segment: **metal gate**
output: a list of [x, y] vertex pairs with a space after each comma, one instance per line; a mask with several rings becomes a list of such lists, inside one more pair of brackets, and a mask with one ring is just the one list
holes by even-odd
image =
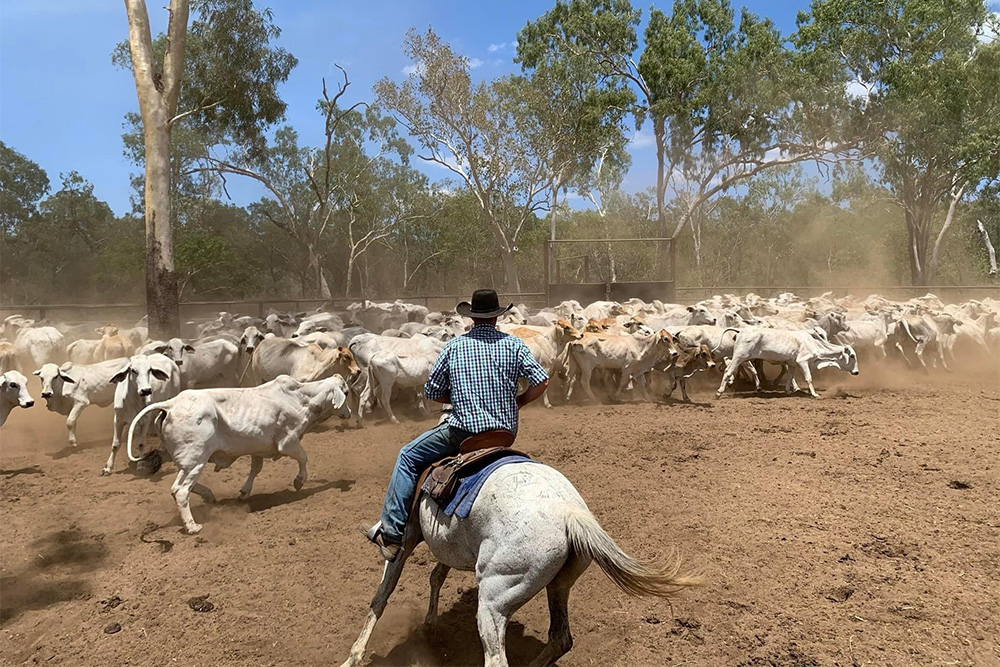
[[[552, 306], [566, 300], [575, 300], [583, 304], [604, 300], [622, 301], [635, 297], [648, 302], [656, 299], [672, 303], [675, 299], [675, 246], [671, 238], [633, 239], [567, 239], [545, 240], [543, 248], [544, 276], [546, 305]], [[657, 280], [619, 282], [615, 281], [591, 282], [591, 254], [558, 257], [556, 251], [558, 244], [657, 244]], [[583, 280], [571, 282], [564, 280], [562, 262], [582, 260]]]

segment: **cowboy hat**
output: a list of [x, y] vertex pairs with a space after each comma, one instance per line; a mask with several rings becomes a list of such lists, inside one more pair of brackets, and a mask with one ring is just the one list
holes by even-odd
[[460, 315], [475, 319], [490, 319], [501, 316], [515, 306], [511, 303], [505, 307], [500, 307], [498, 295], [494, 289], [481, 289], [474, 291], [471, 302], [463, 301], [456, 306], [456, 312]]

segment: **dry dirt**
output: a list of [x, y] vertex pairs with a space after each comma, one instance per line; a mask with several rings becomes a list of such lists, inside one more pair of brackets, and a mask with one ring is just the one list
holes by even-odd
[[[526, 409], [519, 447], [561, 470], [576, 485], [608, 532], [630, 553], [646, 559], [676, 550], [708, 583], [673, 602], [626, 597], [594, 567], [578, 582], [570, 604], [575, 646], [559, 665], [723, 665], [801, 667], [816, 665], [1000, 665], [1000, 371], [995, 361], [958, 372], [894, 376], [868, 371], [856, 379], [830, 375], [817, 382], [824, 399], [744, 394], [713, 401], [706, 385], [692, 391], [696, 403], [537, 407]], [[206, 524], [202, 536], [183, 536], [170, 492], [172, 464], [150, 479], [122, 471], [104, 479], [98, 475], [108, 451], [110, 412], [92, 408], [81, 419], [81, 447], [66, 450], [62, 418], [38, 407], [13, 413], [0, 438], [0, 546], [0, 663], [58, 665], [337, 665], [347, 656], [381, 572], [376, 553], [355, 528], [375, 518], [398, 446], [431, 422], [376, 423], [361, 431], [333, 426], [305, 438], [312, 476], [300, 493], [290, 488], [297, 466], [290, 459], [267, 463], [247, 503], [235, 500], [249, 462], [201, 478], [221, 500], [211, 507], [192, 497], [196, 519]], [[442, 595], [440, 621], [422, 628], [431, 558], [423, 545], [410, 563], [371, 644], [372, 665], [482, 665], [475, 619], [475, 580], [470, 573], [452, 573]], [[518, 612], [507, 636], [511, 664], [526, 664], [540, 649], [548, 629], [544, 595]]]

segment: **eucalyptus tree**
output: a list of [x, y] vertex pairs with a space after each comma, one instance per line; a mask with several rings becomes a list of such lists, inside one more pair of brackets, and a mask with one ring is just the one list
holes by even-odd
[[[885, 0], [879, 3], [862, 0], [814, 0], [809, 11], [800, 15], [795, 43], [816, 64], [831, 71], [858, 90], [860, 101], [858, 112], [872, 131], [865, 136], [869, 152], [877, 158], [874, 165], [895, 203], [902, 209], [906, 227], [911, 280], [916, 285], [934, 284], [942, 245], [961, 201], [1000, 175], [1000, 44], [997, 20], [983, 0]], [[938, 228], [941, 208], [945, 208], [944, 217]]]
[[[518, 33], [519, 52], [545, 53], [548, 60], [591, 58], [597, 85], [606, 89], [626, 83], [638, 98], [633, 111], [638, 129], [649, 119], [652, 124], [657, 158], [656, 201], [661, 235], [677, 238], [703, 203], [767, 169], [803, 161], [825, 159], [846, 147], [836, 121], [842, 111], [844, 91], [828, 85], [829, 74], [788, 48], [774, 24], [743, 9], [738, 21], [728, 0], [675, 0], [669, 13], [652, 7], [644, 31], [641, 52], [637, 33], [643, 14], [626, 0], [558, 0], [553, 8]], [[681, 185], [690, 195], [671, 226], [666, 204], [668, 191]]]
[[[151, 335], [160, 337], [176, 335], [179, 330], [178, 286], [173, 254], [172, 202], [172, 130], [181, 122], [199, 126], [208, 138], [205, 145], [231, 140], [257, 153], [262, 147], [264, 131], [283, 116], [285, 105], [277, 95], [277, 85], [286, 80], [296, 61], [290, 54], [270, 44], [280, 34], [268, 9], [258, 13], [250, 0], [169, 0], [167, 34], [153, 41], [145, 0], [125, 0], [129, 28], [128, 46], [119, 45], [112, 60], [133, 70], [143, 134], [142, 158], [145, 165], [144, 210], [146, 229], [146, 295]], [[188, 22], [193, 6], [196, 17], [189, 29]]]
[[424, 149], [417, 157], [445, 168], [475, 195], [482, 222], [492, 235], [494, 247], [502, 259], [508, 291], [517, 292], [521, 290], [516, 259], [519, 237], [526, 226], [536, 221], [536, 212], [549, 209], [554, 161], [547, 159], [553, 151], [545, 123], [539, 116], [527, 111], [539, 93], [519, 79], [508, 77], [477, 83], [472, 80], [468, 58], [457, 53], [431, 29], [422, 34], [410, 29], [404, 41], [404, 52], [416, 65], [406, 81], [400, 84], [385, 77], [374, 86], [378, 98]]

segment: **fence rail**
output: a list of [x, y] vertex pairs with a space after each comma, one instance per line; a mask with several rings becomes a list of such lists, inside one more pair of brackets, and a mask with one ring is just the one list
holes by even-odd
[[[911, 298], [933, 292], [945, 302], [987, 297], [1000, 298], [1000, 285], [975, 285], [971, 286], [939, 285], [935, 286], [732, 286], [706, 287], [676, 286], [676, 298], [683, 303], [697, 301], [718, 294], [738, 294], [754, 293], [764, 297], [771, 297], [786, 292], [792, 292], [800, 296], [809, 297], [831, 292], [838, 296], [852, 294], [863, 297], [873, 294], [880, 294], [889, 298]], [[237, 313], [265, 316], [269, 309], [303, 311], [314, 310], [324, 305], [337, 309], [341, 309], [362, 299], [340, 297], [327, 299], [290, 298], [183, 302], [180, 307], [182, 321], [213, 316], [223, 310]], [[146, 312], [144, 303], [78, 304], [29, 304], [0, 306], [0, 318], [15, 314], [40, 320], [50, 318], [65, 322], [82, 322], [98, 318], [112, 320], [138, 320]], [[439, 294], [435, 295], [416, 295], [367, 299], [374, 302], [401, 300], [422, 305], [435, 310], [448, 310], [458, 302], [469, 297], [465, 294]], [[501, 293], [501, 301], [523, 303], [529, 306], [542, 306], [545, 301], [545, 292]]]

